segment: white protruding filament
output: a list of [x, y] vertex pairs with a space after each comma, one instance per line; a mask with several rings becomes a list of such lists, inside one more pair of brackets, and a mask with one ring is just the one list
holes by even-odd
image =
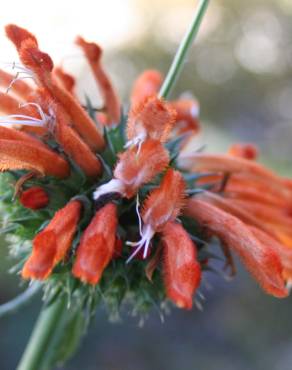
[[[7, 63], [7, 65], [11, 66], [12, 69], [17, 71], [15, 76], [11, 82], [10, 83], [6, 90], [6, 93], [8, 93], [12, 87], [15, 82], [19, 80], [29, 79], [33, 79], [35, 82], [35, 77], [34, 72], [18, 63], [12, 62], [14, 63]], [[19, 76], [22, 74], [24, 74], [24, 76]]]
[[139, 223], [139, 233], [141, 237], [142, 235], [142, 221], [141, 216], [139, 211], [140, 203], [139, 197], [139, 193], [137, 193], [136, 200], [136, 211]]
[[22, 125], [38, 127], [44, 127], [49, 123], [52, 121], [53, 117], [45, 114], [42, 109], [41, 106], [35, 103], [31, 102], [32, 103], [25, 103], [20, 105], [20, 108], [26, 106], [31, 105], [36, 107], [41, 118], [37, 118], [26, 115], [18, 114], [14, 114], [1, 117], [0, 118], [0, 126], [7, 126]]
[[143, 132], [139, 135], [135, 137], [131, 140], [127, 141], [127, 142], [124, 146], [125, 150], [126, 149], [133, 146], [138, 146], [137, 154], [139, 154], [141, 149], [141, 147], [143, 143], [146, 139], [147, 138], [147, 134]]
[[107, 183], [98, 187], [93, 194], [93, 198], [94, 200], [98, 200], [102, 195], [110, 193], [118, 193], [123, 194], [124, 192], [124, 185], [122, 181], [117, 179], [112, 179]]
[[147, 257], [149, 248], [150, 247], [150, 243], [155, 233], [155, 232], [149, 224], [145, 224], [141, 232], [141, 239], [137, 242], [133, 242], [127, 241], [126, 244], [128, 245], [136, 248], [135, 250], [130, 256], [127, 260], [126, 263], [128, 263], [138, 254], [140, 250], [144, 248], [143, 256], [144, 260]]

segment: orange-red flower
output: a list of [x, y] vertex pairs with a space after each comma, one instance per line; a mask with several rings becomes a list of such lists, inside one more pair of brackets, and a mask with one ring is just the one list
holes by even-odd
[[26, 208], [32, 209], [33, 210], [37, 210], [43, 208], [47, 206], [49, 202], [49, 197], [46, 191], [41, 187], [37, 186], [34, 186], [22, 192], [19, 198], [20, 203]]
[[[23, 137], [8, 138], [10, 139], [0, 138], [0, 171], [15, 170], [19, 170], [23, 169], [37, 172], [43, 175], [50, 175], [62, 178], [69, 176], [70, 172], [69, 165], [62, 157], [46, 147], [45, 145], [24, 133], [18, 132], [15, 130], [17, 132], [17, 136], [21, 135]], [[1, 128], [2, 133], [4, 128]], [[11, 128], [6, 130], [12, 130]]]
[[173, 107], [177, 113], [176, 124], [175, 123], [176, 134], [182, 134], [189, 133], [193, 135], [197, 134], [200, 130], [199, 115], [199, 103], [194, 99], [179, 99], [171, 102], [172, 109]]
[[90, 146], [92, 150], [101, 150], [104, 146], [104, 141], [95, 124], [76, 99], [65, 89], [56, 83], [52, 75], [53, 63], [49, 55], [39, 50], [38, 46], [34, 38], [31, 38], [29, 32], [14, 25], [8, 25], [6, 28], [7, 35], [17, 48], [18, 50], [21, 61], [28, 70], [32, 72], [40, 87], [42, 87], [48, 91], [63, 107], [71, 118], [72, 120], [72, 124], [84, 140]]
[[120, 122], [121, 106], [120, 100], [108, 76], [105, 72], [101, 63], [101, 59], [102, 51], [100, 47], [96, 44], [92, 42], [86, 42], [83, 38], [79, 36], [76, 40], [76, 44], [82, 48], [93, 73], [96, 82], [100, 89], [104, 102], [105, 108], [108, 118], [107, 124], [117, 124]]
[[75, 78], [71, 75], [64, 71], [65, 70], [61, 67], [55, 67], [53, 70], [53, 74], [61, 85], [64, 88], [69, 92], [72, 94], [74, 94], [75, 81]]
[[256, 159], [258, 155], [258, 151], [256, 146], [252, 144], [247, 143], [245, 144], [240, 143], [236, 143], [229, 147], [228, 154], [234, 156], [247, 159], [254, 160]]
[[159, 89], [162, 84], [163, 78], [162, 74], [156, 70], [151, 69], [144, 71], [138, 76], [133, 85], [130, 99], [132, 107], [136, 107], [146, 99], [146, 98], [157, 94]]
[[149, 250], [151, 240], [155, 233], [162, 231], [165, 225], [169, 222], [174, 221], [179, 214], [184, 203], [185, 197], [185, 184], [181, 173], [170, 168], [165, 175], [161, 183], [157, 188], [150, 192], [150, 194], [143, 204], [142, 218], [143, 222], [143, 227], [140, 226], [141, 239], [137, 242], [127, 242], [127, 244], [136, 247], [134, 251], [131, 255], [128, 261], [138, 254], [143, 247], [144, 251], [143, 257], [146, 258]]
[[269, 244], [264, 244], [259, 240], [255, 236], [243, 222], [229, 213], [225, 212], [217, 207], [195, 197], [189, 201], [186, 209], [186, 213], [193, 218], [200, 224], [210, 232], [215, 235], [229, 248], [238, 254], [250, 272], [266, 292], [278, 297], [284, 297], [288, 295], [288, 291], [285, 287], [285, 281], [283, 278], [283, 267], [278, 253]]
[[104, 270], [113, 257], [115, 249], [117, 221], [117, 214], [116, 205], [109, 203], [97, 212], [84, 232], [77, 250], [76, 260], [74, 264], [72, 272], [74, 276], [86, 283], [94, 285], [98, 283]]
[[171, 108], [170, 104], [166, 102], [154, 95], [146, 98], [137, 106], [132, 107], [131, 112], [130, 110], [127, 126], [127, 137], [130, 145], [145, 141], [148, 138], [158, 140], [162, 142], [166, 141], [175, 122], [176, 116], [176, 111]]
[[161, 231], [165, 224], [176, 219], [178, 216], [185, 202], [185, 182], [180, 172], [172, 169], [169, 169], [166, 173], [160, 185], [155, 189], [151, 191], [143, 204], [142, 217], [144, 224], [150, 225], [153, 230], [157, 231]]
[[196, 247], [191, 240], [184, 228], [179, 224], [174, 222], [170, 222], [163, 228], [163, 273], [167, 296], [180, 308], [191, 309], [192, 307], [193, 294], [199, 286], [201, 278], [201, 269], [196, 257]]
[[127, 198], [133, 197], [141, 186], [148, 182], [149, 182], [167, 166], [169, 162], [169, 156], [167, 151], [159, 141], [150, 139], [142, 144], [140, 148], [133, 147], [128, 149], [119, 155], [119, 159], [114, 171], [114, 178], [108, 183], [97, 188], [94, 194], [94, 199], [98, 200], [98, 198], [105, 194], [116, 192]]
[[22, 272], [22, 277], [26, 279], [37, 279], [42, 280], [47, 278], [51, 273], [53, 269], [60, 261], [64, 259], [71, 246], [80, 216], [81, 208], [81, 203], [78, 201], [72, 201], [63, 208], [56, 212], [56, 213], [46, 228], [39, 233], [33, 240], [33, 249], [31, 255], [24, 265]]

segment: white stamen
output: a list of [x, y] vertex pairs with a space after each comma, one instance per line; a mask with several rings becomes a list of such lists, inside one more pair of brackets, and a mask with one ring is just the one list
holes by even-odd
[[133, 242], [127, 241], [126, 244], [133, 247], [136, 247], [135, 251], [133, 252], [127, 260], [126, 263], [128, 263], [138, 254], [140, 250], [144, 247], [143, 257], [144, 259], [147, 257], [149, 248], [150, 247], [150, 243], [155, 233], [155, 232], [149, 224], [145, 225], [144, 226], [141, 233], [141, 239], [137, 242]]
[[125, 150], [126, 149], [133, 146], [138, 146], [138, 149], [137, 154], [139, 154], [141, 149], [141, 147], [143, 143], [147, 137], [147, 133], [146, 132], [142, 132], [137, 136], [135, 137], [131, 140], [127, 141], [127, 142], [124, 146]]
[[0, 118], [0, 126], [5, 126], [22, 125], [38, 127], [43, 127], [49, 124], [54, 118], [53, 116], [46, 115], [43, 111], [40, 105], [37, 104], [32, 102], [33, 103], [28, 103], [20, 104], [20, 108], [26, 106], [31, 105], [36, 107], [41, 118], [42, 119], [40, 119], [26, 115], [18, 114], [14, 114], [1, 117]]
[[[6, 90], [6, 93], [8, 93], [16, 81], [21, 80], [27, 79], [29, 78], [34, 80], [35, 82], [35, 76], [33, 72], [29, 69], [25, 67], [24, 67], [19, 63], [11, 62], [13, 63], [4, 63], [9, 66], [10, 66], [12, 70], [16, 70], [17, 71], [15, 76], [13, 80], [10, 83]], [[24, 74], [27, 76], [20, 76], [20, 74]]]
[[139, 199], [139, 195], [137, 192], [136, 201], [136, 212], [138, 217], [139, 225], [139, 231], [141, 237], [142, 235], [142, 221], [141, 216], [139, 211], [140, 203]]
[[198, 118], [200, 114], [200, 108], [199, 104], [193, 104], [190, 111], [191, 112], [191, 116], [194, 118]]
[[110, 193], [118, 193], [123, 194], [124, 192], [124, 185], [122, 181], [117, 179], [112, 179], [107, 183], [98, 187], [93, 194], [93, 199], [96, 200], [102, 196], [102, 195]]

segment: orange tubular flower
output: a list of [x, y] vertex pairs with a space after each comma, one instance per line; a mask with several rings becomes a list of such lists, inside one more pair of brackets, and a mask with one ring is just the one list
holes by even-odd
[[49, 225], [36, 236], [33, 241], [33, 249], [31, 255], [24, 265], [22, 272], [22, 277], [25, 279], [33, 279], [44, 280], [50, 275], [53, 269], [60, 261], [64, 259], [71, 246], [80, 216], [81, 208], [81, 203], [78, 201], [72, 201], [65, 206], [65, 207], [58, 211], [50, 222]]
[[[32, 138], [29, 140], [25, 141], [14, 139], [0, 139], [0, 171], [13, 170], [18, 170], [22, 169], [35, 171], [43, 175], [50, 175], [61, 178], [69, 177], [70, 171], [68, 163], [59, 155], [49, 149], [47, 149], [45, 145]], [[18, 134], [26, 135], [24, 133], [18, 132]], [[3, 133], [3, 128], [0, 129]]]
[[167, 296], [180, 308], [191, 309], [192, 307], [193, 294], [199, 286], [201, 279], [201, 269], [196, 257], [196, 248], [187, 233], [181, 225], [170, 221], [163, 229], [163, 256], [164, 254], [163, 262], [164, 284], [165, 282]]
[[146, 98], [157, 94], [159, 89], [162, 84], [163, 80], [163, 76], [159, 71], [150, 69], [152, 70], [146, 70], [141, 73], [135, 81], [132, 88], [130, 102], [131, 100], [131, 107], [135, 107], [144, 101]]
[[114, 177], [122, 183], [124, 188], [124, 193], [127, 198], [134, 196], [140, 187], [144, 184], [150, 181], [168, 165], [169, 161], [168, 153], [159, 141], [150, 139], [143, 143], [139, 152], [138, 152], [136, 148], [130, 148], [119, 155], [119, 160], [114, 171]]
[[6, 114], [19, 114], [23, 109], [19, 107], [21, 103], [15, 98], [11, 96], [6, 93], [2, 92], [0, 92], [0, 111]]
[[32, 209], [33, 210], [37, 210], [43, 208], [47, 206], [49, 202], [49, 198], [47, 193], [42, 187], [36, 186], [34, 186], [22, 192], [19, 199], [20, 203], [26, 208]]
[[220, 172], [232, 174], [238, 174], [247, 176], [250, 180], [258, 181], [266, 185], [275, 189], [275, 191], [285, 194], [290, 197], [291, 195], [291, 190], [286, 185], [284, 180], [263, 166], [250, 160], [232, 156], [225, 154], [213, 154], [195, 153], [190, 155], [182, 155], [179, 159], [179, 163], [182, 168], [191, 170], [192, 171], [201, 170], [215, 172]]
[[128, 146], [137, 144], [143, 142], [147, 138], [158, 140], [162, 142], [166, 141], [175, 122], [176, 116], [176, 111], [171, 108], [170, 104], [155, 96], [148, 97], [137, 106], [135, 106], [130, 110], [127, 126], [127, 130]]
[[37, 40], [35, 36], [25, 29], [13, 24], [10, 24], [5, 27], [6, 34], [8, 38], [12, 41], [18, 52], [22, 46], [22, 42], [27, 41], [25, 40], [30, 40], [32, 44], [34, 44], [37, 48], [38, 44]]
[[145, 201], [143, 205], [142, 218], [144, 223], [150, 225], [155, 231], [160, 231], [167, 222], [174, 221], [179, 214], [185, 202], [185, 182], [180, 172], [172, 169], [169, 169], [166, 173], [159, 187], [150, 192], [150, 194]]
[[199, 117], [199, 110], [200, 110], [198, 101], [191, 99], [182, 99], [171, 102], [172, 109], [173, 107], [177, 113], [176, 123], [175, 128], [177, 128], [178, 134], [182, 134], [187, 133], [197, 134], [200, 130]]
[[64, 88], [69, 92], [72, 94], [74, 94], [75, 81], [75, 78], [71, 75], [64, 71], [63, 68], [59, 67], [55, 67], [53, 70], [53, 74], [57, 79], [63, 88]]
[[[27, 31], [12, 25], [5, 26], [7, 35], [17, 48], [19, 53], [20, 58], [25, 67], [32, 71], [40, 86], [44, 87], [47, 91], [59, 101], [70, 116], [72, 120], [72, 123], [80, 135], [81, 135], [92, 150], [101, 150], [104, 146], [104, 141], [95, 124], [76, 99], [67, 91], [56, 83], [52, 77], [53, 63], [49, 55], [40, 51], [34, 39], [30, 38]], [[10, 32], [12, 28], [14, 32]]]
[[114, 178], [108, 183], [97, 188], [94, 194], [94, 199], [97, 200], [105, 194], [112, 193], [118, 193], [127, 198], [133, 197], [141, 186], [150, 181], [159, 173], [163, 171], [169, 162], [169, 156], [167, 151], [159, 141], [150, 139], [142, 144], [139, 150], [135, 147], [129, 148], [124, 152], [120, 154], [114, 173]]
[[101, 174], [102, 170], [101, 164], [99, 160], [89, 148], [82, 140], [78, 134], [69, 126], [68, 117], [61, 107], [51, 101], [50, 103], [51, 109], [53, 109], [56, 116], [56, 130], [55, 128], [56, 139], [62, 146], [65, 152], [77, 163], [87, 176], [93, 178], [98, 176]]
[[285, 282], [283, 278], [283, 267], [278, 253], [274, 249], [258, 240], [245, 224], [237, 218], [202, 200], [194, 198], [187, 203], [186, 214], [193, 218], [210, 232], [215, 235], [229, 248], [238, 254], [250, 272], [266, 292], [277, 297], [287, 297], [288, 291], [285, 287]]
[[160, 185], [150, 193], [143, 205], [142, 218], [144, 226], [140, 232], [141, 234], [141, 240], [137, 242], [128, 242], [127, 244], [137, 247], [131, 256], [128, 261], [138, 254], [143, 247], [144, 249], [143, 259], [147, 257], [150, 244], [152, 238], [156, 232], [160, 232], [168, 222], [174, 221], [179, 214], [184, 203], [185, 197], [185, 183], [181, 173], [170, 168], [165, 175]]
[[266, 245], [275, 250], [276, 252], [279, 256], [281, 260], [284, 269], [282, 275], [285, 281], [287, 281], [289, 287], [290, 284], [291, 286], [292, 278], [292, 249], [284, 246], [284, 245], [280, 243], [269, 235], [261, 230], [251, 226], [249, 226], [249, 228], [257, 239], [264, 245]]
[[45, 149], [48, 150], [50, 149], [43, 143], [39, 140], [28, 134], [20, 131], [13, 128], [9, 128], [1, 126], [0, 127], [0, 137], [1, 139], [10, 140], [22, 141], [25, 143], [31, 143], [40, 146]]
[[97, 44], [90, 42], [85, 41], [82, 37], [78, 36], [76, 40], [76, 44], [81, 47], [91, 68], [93, 74], [97, 84], [99, 86], [104, 102], [109, 121], [108, 124], [116, 124], [120, 122], [121, 104], [118, 96], [108, 76], [105, 72], [101, 63], [102, 50]]
[[234, 200], [227, 199], [214, 193], [206, 191], [202, 193], [197, 195], [196, 198], [213, 205], [222, 210], [233, 215], [238, 218], [245, 223], [251, 225], [264, 231], [270, 235], [276, 238], [276, 235], [273, 228], [269, 227], [255, 216], [254, 214], [249, 212], [241, 207], [237, 206], [233, 201]]
[[77, 256], [72, 271], [73, 275], [82, 281], [89, 284], [96, 285], [99, 281], [104, 270], [113, 257], [115, 249], [117, 221], [117, 214], [116, 205], [109, 203], [98, 211], [84, 232], [81, 239], [80, 244], [77, 250]]
[[229, 149], [227, 153], [230, 155], [237, 157], [253, 160], [257, 159], [258, 155], [258, 150], [256, 146], [252, 144], [248, 144], [235, 143], [237, 144], [233, 144]]

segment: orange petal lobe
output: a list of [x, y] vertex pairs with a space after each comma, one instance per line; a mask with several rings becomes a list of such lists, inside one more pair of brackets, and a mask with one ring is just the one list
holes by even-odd
[[80, 244], [77, 250], [77, 255], [72, 272], [74, 276], [86, 283], [94, 285], [98, 283], [104, 270], [113, 257], [115, 250], [117, 219], [117, 214], [116, 205], [112, 204], [108, 204], [97, 212], [89, 225], [84, 232], [81, 239]]
[[56, 212], [53, 218], [45, 229], [36, 236], [33, 241], [33, 245], [32, 254], [26, 262], [22, 271], [22, 277], [26, 279], [30, 278], [42, 280], [46, 279], [51, 273], [54, 267], [63, 259], [64, 259], [71, 246], [80, 216], [81, 208], [81, 203], [77, 201], [72, 201], [63, 208]]
[[106, 111], [109, 120], [108, 124], [116, 124], [120, 122], [121, 105], [120, 100], [117, 94], [109, 77], [105, 71], [101, 63], [101, 59], [102, 51], [98, 45], [94, 43], [85, 41], [82, 37], [78, 36], [76, 40], [76, 44], [81, 47], [85, 55], [90, 66], [95, 79], [98, 86], [100, 88], [101, 94], [103, 98]]
[[242, 260], [246, 267], [263, 289], [268, 293], [277, 297], [285, 297], [289, 294], [285, 286], [285, 282], [282, 276], [283, 268], [280, 258], [276, 251], [268, 246], [263, 244], [258, 241], [248, 227], [237, 218], [204, 201], [193, 198], [188, 203], [186, 210], [186, 214], [195, 219], [200, 224], [216, 236], [228, 247], [236, 252]]
[[139, 75], [135, 81], [131, 93], [131, 106], [136, 106], [140, 103], [144, 101], [147, 97], [151, 96], [157, 93], [163, 81], [163, 76], [159, 71], [150, 69], [152, 70], [146, 70]]
[[176, 120], [176, 111], [172, 108], [170, 104], [161, 99], [156, 96], [149, 96], [140, 103], [132, 108], [129, 114], [127, 126], [127, 136], [128, 140], [132, 140], [138, 137], [144, 140], [148, 137], [163, 142], [167, 140]]
[[152, 191], [143, 204], [142, 219], [145, 224], [149, 224], [154, 231], [160, 231], [167, 222], [174, 221], [179, 214], [184, 203], [185, 193], [185, 183], [181, 173], [170, 168], [166, 173], [159, 187]]
[[115, 178], [120, 180], [124, 183], [126, 190], [126, 196], [129, 197], [133, 196], [142, 185], [150, 181], [168, 165], [169, 161], [168, 153], [159, 141], [149, 139], [142, 144], [140, 150], [136, 148], [130, 148], [119, 155], [119, 160], [114, 171]]
[[163, 266], [164, 280], [167, 296], [179, 307], [187, 309], [191, 309], [192, 307], [193, 295], [200, 283], [201, 277], [201, 269], [196, 257], [196, 248], [181, 224], [170, 222], [165, 227], [162, 232], [164, 249], [163, 250]]

